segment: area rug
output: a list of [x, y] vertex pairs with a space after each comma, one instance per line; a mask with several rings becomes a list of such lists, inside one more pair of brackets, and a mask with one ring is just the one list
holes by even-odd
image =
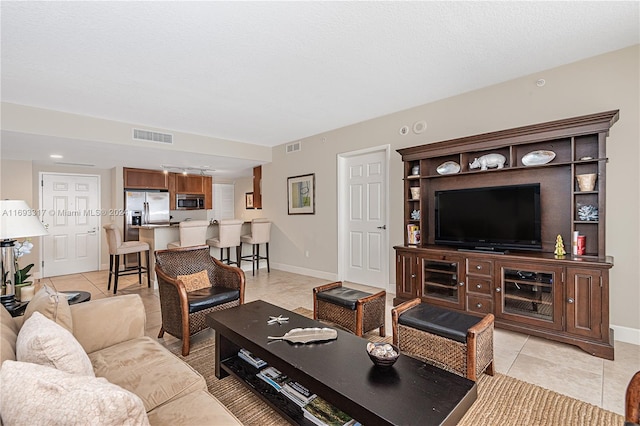
[[[478, 398], [460, 422], [462, 426], [496, 425], [507, 426], [544, 426], [568, 425], [577, 426], [618, 426], [624, 423], [624, 417], [582, 401], [500, 374], [494, 376], [482, 375], [478, 382]], [[264, 426], [287, 425], [287, 421], [234, 378], [230, 376], [219, 381], [214, 375], [214, 338], [208, 338], [193, 344], [189, 355], [185, 357], [180, 355], [181, 346], [179, 342], [168, 346], [171, 351], [184, 360], [205, 377], [209, 391], [213, 395], [233, 413], [243, 424]], [[293, 311], [308, 317], [312, 317], [312, 312], [304, 308], [298, 308]], [[383, 340], [373, 332], [366, 336], [371, 340]]]

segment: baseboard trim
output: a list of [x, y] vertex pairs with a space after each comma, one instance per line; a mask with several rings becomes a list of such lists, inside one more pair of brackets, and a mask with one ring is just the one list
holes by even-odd
[[610, 325], [614, 332], [614, 339], [617, 341], [628, 343], [636, 345], [640, 345], [640, 329], [636, 329], [628, 327], [614, 325]]
[[272, 263], [270, 268], [281, 270], [287, 272], [310, 276], [316, 278], [325, 279], [331, 281], [337, 281], [337, 274], [323, 271], [321, 271], [289, 265], [283, 264], [276, 264]]

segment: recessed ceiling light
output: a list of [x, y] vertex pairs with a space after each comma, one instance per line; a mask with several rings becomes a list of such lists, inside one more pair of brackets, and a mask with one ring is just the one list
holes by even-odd
[[63, 156], [58, 154], [52, 154], [51, 153], [50, 158], [59, 159], [63, 158]]

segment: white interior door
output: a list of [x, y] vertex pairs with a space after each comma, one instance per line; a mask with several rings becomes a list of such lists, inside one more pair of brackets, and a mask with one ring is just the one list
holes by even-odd
[[387, 214], [387, 150], [377, 150], [372, 152], [344, 156], [340, 179], [341, 191], [341, 205], [339, 209], [342, 215], [341, 222], [344, 232], [341, 232], [342, 243], [341, 257], [343, 269], [341, 275], [344, 280], [382, 288], [386, 288], [388, 284], [388, 238], [386, 226]]
[[41, 207], [44, 211], [43, 222], [48, 228], [48, 235], [42, 237], [43, 245], [43, 255], [42, 276], [47, 277], [99, 270], [100, 237], [99, 233], [100, 215], [99, 176], [49, 173], [41, 173]]

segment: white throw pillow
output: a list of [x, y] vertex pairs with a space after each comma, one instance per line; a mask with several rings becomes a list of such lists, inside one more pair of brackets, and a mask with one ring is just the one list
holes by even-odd
[[100, 378], [75, 375], [41, 365], [7, 360], [2, 365], [0, 372], [0, 411], [3, 424], [8, 425], [97, 425], [103, 426], [120, 425], [149, 425], [143, 402], [138, 396], [118, 386], [108, 382], [105, 378]]
[[90, 359], [80, 344], [71, 333], [55, 322], [47, 318], [38, 312], [34, 312], [32, 316], [24, 323], [18, 334], [16, 345], [16, 361], [29, 362], [49, 366], [69, 373], [95, 377]]

